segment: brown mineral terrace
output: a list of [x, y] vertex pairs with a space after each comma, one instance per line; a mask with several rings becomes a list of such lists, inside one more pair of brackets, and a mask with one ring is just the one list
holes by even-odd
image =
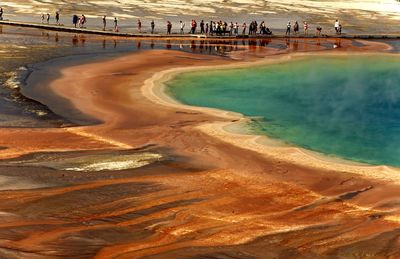
[[[255, 53], [250, 46], [227, 57], [200, 55], [169, 50], [148, 50], [101, 62], [77, 65], [63, 69], [59, 78], [48, 83], [48, 89], [67, 99], [79, 110], [102, 121], [99, 125], [53, 129], [0, 129], [0, 177], [0, 257], [5, 258], [187, 258], [191, 257], [212, 258], [355, 258], [372, 257], [377, 258], [400, 257], [399, 181], [394, 169], [356, 165], [344, 165], [337, 161], [322, 167], [285, 159], [297, 149], [289, 148], [279, 157], [270, 155], [268, 150], [251, 149], [247, 144], [250, 140], [242, 137], [242, 144], [231, 140], [241, 136], [221, 130], [218, 125], [243, 121], [244, 117], [236, 114], [184, 106], [169, 99], [162, 91], [163, 82], [176, 72], [186, 69], [222, 68], [226, 66], [246, 66], [258, 63], [283, 62], [294, 55], [294, 47], [291, 43], [289, 49], [282, 50], [265, 47], [263, 51]], [[391, 49], [387, 44], [364, 41], [356, 46], [351, 40], [339, 39], [341, 48], [327, 52], [323, 44], [316, 44], [315, 40], [306, 41], [295, 47], [297, 53], [340, 55], [385, 52]], [[146, 166], [118, 169], [118, 162], [110, 170], [95, 170], [95, 166], [82, 170], [73, 167], [100, 158], [100, 162], [125, 157], [138, 157], [151, 162]], [[338, 39], [323, 39], [323, 43], [337, 43]], [[361, 166], [368, 173], [358, 173]], [[376, 177], [382, 172], [386, 177]]]

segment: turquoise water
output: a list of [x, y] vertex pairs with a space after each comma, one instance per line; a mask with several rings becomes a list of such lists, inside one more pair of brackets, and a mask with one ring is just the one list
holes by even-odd
[[353, 56], [351, 57], [310, 57], [279, 64], [241, 69], [222, 70], [195, 72], [181, 74], [168, 83], [170, 94], [183, 103], [197, 106], [210, 107], [238, 112], [248, 116], [261, 116], [250, 125], [254, 133], [267, 135], [293, 145], [350, 160], [372, 164], [384, 164], [400, 167], [400, 58], [392, 56]]

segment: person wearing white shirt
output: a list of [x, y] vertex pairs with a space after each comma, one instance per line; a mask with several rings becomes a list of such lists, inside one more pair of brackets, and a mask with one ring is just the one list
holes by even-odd
[[180, 33], [183, 34], [184, 34], [185, 23], [181, 21], [180, 22]]
[[336, 33], [337, 35], [339, 32], [339, 30], [340, 24], [338, 20], [336, 20], [334, 25]]

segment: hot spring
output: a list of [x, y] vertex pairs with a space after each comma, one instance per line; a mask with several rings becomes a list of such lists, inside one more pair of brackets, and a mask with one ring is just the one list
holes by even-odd
[[400, 167], [400, 56], [388, 56], [355, 56], [351, 56], [314, 56], [295, 58], [287, 62], [244, 68], [189, 72], [178, 75], [167, 83], [169, 94], [182, 103], [196, 106], [209, 107], [232, 111], [259, 118], [249, 125], [254, 134], [263, 134], [286, 143], [344, 159], [376, 165], [382, 164]]

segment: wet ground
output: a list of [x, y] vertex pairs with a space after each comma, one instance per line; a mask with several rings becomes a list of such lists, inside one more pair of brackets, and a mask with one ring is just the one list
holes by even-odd
[[[58, 70], [64, 66], [110, 58], [142, 50], [155, 49], [163, 49], [178, 50], [192, 53], [218, 55], [228, 57], [230, 53], [250, 48], [255, 53], [262, 53], [265, 47], [275, 48], [284, 51], [292, 45], [295, 50], [303, 48], [303, 43], [318, 45], [322, 48], [327, 49], [340, 47], [340, 41], [333, 43], [322, 40], [282, 40], [260, 39], [226, 40], [155, 40], [151, 39], [137, 40], [78, 34], [60, 33], [33, 29], [19, 28], [7, 26], [0, 26], [0, 106], [2, 110], [0, 121], [0, 126], [5, 127], [63, 127], [73, 125], [86, 125], [98, 122], [81, 114], [75, 110], [70, 109], [69, 113], [74, 113], [74, 116], [68, 116], [65, 110], [56, 112], [54, 106], [50, 109], [43, 105], [39, 97], [34, 100], [29, 98], [31, 89], [26, 86], [29, 79], [29, 84], [35, 86], [36, 94], [42, 93], [46, 101], [55, 100], [61, 104], [56, 106], [61, 107], [62, 100], [45, 90], [41, 78], [45, 77], [50, 79], [58, 76]], [[49, 62], [52, 63], [52, 69], [41, 69], [45, 66], [49, 67]], [[357, 41], [353, 41], [355, 45], [362, 44]], [[393, 41], [395, 47], [398, 41]], [[35, 70], [34, 76], [30, 75]]]

